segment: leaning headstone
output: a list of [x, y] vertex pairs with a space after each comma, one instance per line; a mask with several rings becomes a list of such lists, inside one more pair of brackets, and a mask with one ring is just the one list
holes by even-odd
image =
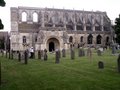
[[55, 63], [59, 63], [60, 59], [59, 55], [59, 51], [57, 49], [56, 51], [56, 58]]
[[100, 56], [101, 56], [101, 52], [102, 54], [101, 50], [98, 49], [97, 51], [97, 55]]
[[21, 59], [21, 54], [19, 50], [18, 52], [18, 60], [20, 63]]
[[65, 49], [62, 49], [62, 57], [66, 57], [66, 53]]
[[98, 67], [99, 69], [103, 69], [104, 67], [104, 63], [101, 61], [98, 62]]
[[120, 74], [120, 53], [117, 60], [118, 66], [118, 71]]
[[44, 61], [47, 61], [48, 57], [47, 54], [47, 50], [45, 48], [44, 53]]
[[24, 55], [24, 63], [27, 64], [28, 62], [28, 52], [29, 51], [25, 50]]
[[38, 53], [38, 59], [41, 59], [41, 50], [39, 50]]
[[71, 49], [71, 59], [74, 59], [75, 57], [75, 53], [73, 49]]

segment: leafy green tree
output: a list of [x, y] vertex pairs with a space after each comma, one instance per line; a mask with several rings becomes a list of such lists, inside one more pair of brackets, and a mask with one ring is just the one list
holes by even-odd
[[120, 45], [120, 14], [119, 17], [115, 19], [115, 23], [114, 27], [116, 35], [116, 39], [117, 43], [119, 43]]

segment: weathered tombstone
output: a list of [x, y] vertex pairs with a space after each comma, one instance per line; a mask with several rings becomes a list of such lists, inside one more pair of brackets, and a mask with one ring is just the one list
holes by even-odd
[[116, 52], [116, 48], [115, 44], [110, 45], [112, 46], [112, 54], [115, 54]]
[[83, 56], [83, 53], [82, 48], [80, 48], [78, 54], [79, 57]]
[[6, 49], [6, 53], [5, 51], [6, 55], [6, 59], [8, 57], [7, 54], [8, 53]]
[[56, 51], [56, 58], [55, 63], [59, 63], [60, 59], [59, 55], [59, 51], [57, 49]]
[[61, 53], [59, 49], [58, 52], [59, 58], [61, 58]]
[[21, 54], [19, 50], [18, 52], [18, 60], [20, 63], [21, 59]]
[[120, 53], [117, 60], [118, 66], [118, 71], [120, 74]]
[[45, 51], [41, 50], [41, 59], [44, 60], [44, 52]]
[[101, 52], [102, 54], [101, 50], [98, 49], [97, 52], [98, 56], [101, 56]]
[[2, 50], [1, 49], [2, 57], [4, 56], [4, 51]]
[[82, 56], [85, 56], [85, 51], [86, 50], [82, 49]]
[[38, 59], [41, 59], [41, 50], [39, 50], [38, 53]]
[[47, 61], [48, 57], [47, 54], [47, 50], [45, 48], [44, 53], [44, 61]]
[[104, 67], [104, 63], [101, 61], [98, 62], [98, 67], [99, 69], [103, 69]]
[[13, 59], [13, 50], [11, 50], [11, 59]]
[[92, 51], [90, 47], [89, 47], [87, 51], [87, 55], [90, 60], [92, 60]]
[[24, 60], [25, 62], [23, 63], [27, 64], [28, 62], [28, 52], [29, 51], [25, 50], [24, 55]]
[[75, 53], [73, 49], [71, 49], [71, 59], [74, 59], [75, 57]]
[[66, 53], [65, 49], [62, 49], [62, 57], [66, 57]]
[[11, 57], [11, 53], [9, 49], [9, 60]]

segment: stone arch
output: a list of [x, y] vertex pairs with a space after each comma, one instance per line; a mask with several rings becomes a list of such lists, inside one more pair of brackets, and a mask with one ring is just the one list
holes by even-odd
[[89, 34], [87, 38], [87, 42], [88, 44], [92, 44], [93, 42], [93, 38], [92, 34]]
[[73, 37], [71, 35], [69, 38], [69, 43], [73, 43]]
[[39, 13], [35, 12], [32, 14], [33, 18], [33, 22], [38, 22], [38, 14]]
[[23, 11], [21, 14], [21, 18], [22, 22], [27, 22], [27, 12]]
[[58, 39], [54, 37], [52, 37], [48, 39], [46, 45], [46, 46], [49, 51], [49, 52], [54, 51], [57, 49], [60, 49], [60, 43]]
[[96, 38], [96, 40], [97, 44], [101, 44], [101, 42], [102, 36], [100, 35], [99, 34]]

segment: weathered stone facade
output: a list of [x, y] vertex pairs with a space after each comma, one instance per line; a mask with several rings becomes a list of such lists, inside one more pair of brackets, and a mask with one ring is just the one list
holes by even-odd
[[[11, 49], [16, 50], [24, 50], [28, 48], [33, 47], [36, 49], [34, 50], [46, 49], [50, 51], [57, 49], [58, 49], [62, 50], [63, 48], [68, 49], [70, 46], [70, 44], [77, 46], [83, 44], [85, 45], [83, 46], [88, 46], [90, 45], [95, 46], [99, 45], [100, 46], [108, 45], [112, 40], [113, 36], [112, 35], [111, 22], [106, 13], [107, 12], [101, 12], [99, 11], [95, 12], [91, 11], [69, 10], [62, 9], [44, 8], [22, 7], [12, 7], [11, 10]], [[37, 18], [35, 19], [34, 20], [34, 15]]]

